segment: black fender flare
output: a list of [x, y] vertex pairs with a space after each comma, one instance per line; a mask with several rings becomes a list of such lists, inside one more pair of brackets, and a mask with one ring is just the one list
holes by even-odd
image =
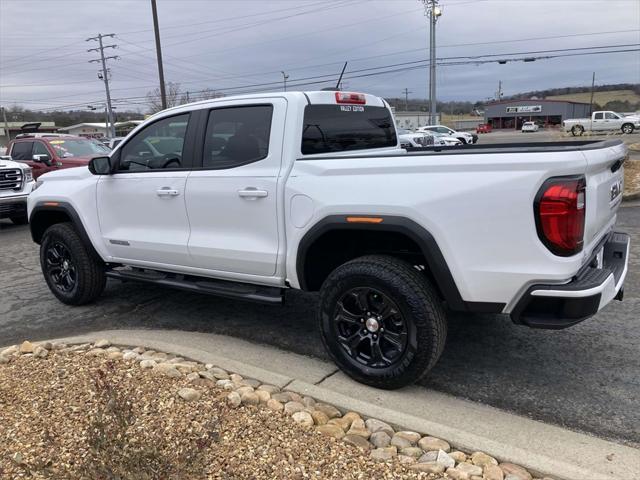
[[71, 204], [61, 201], [39, 201], [32, 210], [29, 219], [30, 230], [32, 239], [35, 243], [40, 244], [46, 228], [42, 228], [42, 224], [47, 217], [52, 214], [64, 214], [70, 221], [80, 237], [82, 241], [92, 254], [98, 259], [103, 260], [94, 247], [90, 239], [79, 215]]
[[[492, 313], [500, 313], [505, 308], [505, 303], [479, 302], [468, 302], [463, 299], [440, 248], [432, 234], [413, 220], [404, 217], [384, 215], [376, 215], [347, 214], [343, 215], [330, 215], [320, 220], [306, 232], [299, 244], [296, 261], [296, 271], [299, 284], [303, 290], [307, 290], [304, 272], [307, 255], [309, 249], [317, 239], [327, 232], [338, 229], [343, 230], [369, 230], [379, 232], [392, 232], [404, 234], [419, 246], [427, 262], [428, 267], [436, 282], [449, 308], [456, 311]], [[346, 221], [349, 216], [383, 218], [380, 223], [355, 223]]]

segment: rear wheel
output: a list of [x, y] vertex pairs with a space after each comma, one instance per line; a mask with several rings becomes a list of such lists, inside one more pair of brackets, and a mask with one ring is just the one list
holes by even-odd
[[583, 135], [584, 131], [584, 129], [582, 126], [578, 125], [571, 127], [571, 132], [573, 136], [579, 136]]
[[624, 134], [629, 134], [633, 133], [634, 129], [634, 125], [629, 123], [622, 125], [621, 129]]
[[425, 277], [410, 264], [394, 257], [373, 255], [358, 258], [339, 267], [331, 273], [324, 283], [320, 293], [319, 319], [323, 342], [329, 354], [342, 370], [357, 381], [379, 388], [394, 389], [413, 383], [423, 377], [436, 363], [444, 348], [447, 326], [443, 306], [436, 293]]
[[28, 217], [25, 213], [25, 215], [15, 216], [10, 217], [10, 219], [14, 225], [24, 225], [28, 223]]
[[40, 251], [40, 258], [41, 266], [45, 280], [51, 291], [61, 302], [72, 305], [80, 305], [88, 303], [99, 297], [105, 287], [106, 281], [103, 262], [94, 255], [85, 245], [71, 224], [67, 223], [61, 223], [48, 227], [43, 236]]

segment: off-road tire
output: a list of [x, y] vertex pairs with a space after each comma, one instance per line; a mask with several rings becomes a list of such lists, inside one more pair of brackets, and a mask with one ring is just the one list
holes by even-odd
[[[379, 255], [371, 255], [357, 258], [338, 267], [326, 279], [321, 289], [318, 316], [323, 344], [334, 362], [347, 374], [357, 381], [382, 389], [396, 389], [413, 383], [425, 376], [436, 363], [444, 348], [447, 331], [447, 323], [442, 301], [426, 277], [409, 263], [395, 257]], [[404, 352], [392, 366], [381, 368], [372, 368], [365, 365], [356, 365], [340, 343], [334, 325], [338, 302], [351, 288], [375, 288], [389, 298], [398, 306], [409, 328], [409, 340]]]
[[[83, 305], [93, 301], [100, 296], [104, 289], [106, 283], [106, 279], [104, 263], [88, 248], [70, 223], [58, 223], [48, 228], [43, 235], [40, 250], [40, 258], [41, 266], [45, 280], [51, 291], [61, 302], [71, 305]], [[47, 275], [46, 257], [48, 249], [55, 243], [61, 244], [68, 250], [76, 273], [75, 285], [70, 291], [66, 292], [57, 287], [51, 275]]]
[[576, 125], [571, 128], [571, 132], [573, 136], [582, 136], [584, 132], [584, 128], [583, 127], [579, 125]]
[[630, 123], [626, 123], [622, 125], [621, 130], [623, 134], [632, 134], [634, 130], [634, 125]]
[[28, 217], [25, 213], [25, 215], [15, 216], [10, 217], [10, 219], [14, 225], [23, 225], [28, 224]]

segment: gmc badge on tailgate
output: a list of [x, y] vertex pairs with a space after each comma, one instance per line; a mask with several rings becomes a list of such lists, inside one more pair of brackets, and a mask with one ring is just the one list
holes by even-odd
[[612, 184], [610, 190], [610, 201], [612, 201], [616, 199], [622, 192], [622, 180], [618, 180]]

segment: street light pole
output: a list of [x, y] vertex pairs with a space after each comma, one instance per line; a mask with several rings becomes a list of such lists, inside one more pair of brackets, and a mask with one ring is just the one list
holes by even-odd
[[283, 71], [281, 71], [283, 78], [284, 89], [285, 93], [287, 90], [287, 80], [289, 77], [290, 76]]
[[437, 20], [442, 14], [442, 9], [438, 5], [438, 0], [422, 0], [425, 6], [425, 13], [429, 18], [429, 23], [430, 27], [429, 31], [430, 35], [430, 43], [429, 48], [430, 52], [429, 71], [429, 108], [430, 124], [436, 123], [436, 112], [437, 108], [436, 99], [436, 24]]

